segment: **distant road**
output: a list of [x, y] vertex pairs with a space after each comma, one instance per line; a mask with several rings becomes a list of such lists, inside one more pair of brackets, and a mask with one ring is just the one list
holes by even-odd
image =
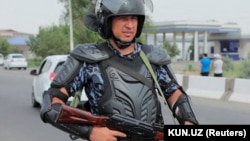
[[[65, 133], [55, 128], [48, 124], [43, 123], [40, 119], [39, 113], [39, 109], [35, 109], [31, 107], [31, 88], [32, 80], [33, 76], [29, 75], [29, 70], [5, 70], [0, 66], [0, 114], [0, 133], [1, 141], [70, 141], [68, 134]], [[192, 97], [191, 103], [193, 107], [200, 124], [250, 124], [250, 104], [246, 104], [234, 102], [230, 102], [207, 99]], [[166, 110], [165, 117], [167, 117], [167, 124], [171, 124], [171, 117], [167, 114], [168, 110]]]

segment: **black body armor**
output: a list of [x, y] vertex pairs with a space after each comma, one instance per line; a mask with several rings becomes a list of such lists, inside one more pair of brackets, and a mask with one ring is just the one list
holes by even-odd
[[[105, 93], [101, 98], [99, 102], [101, 114], [106, 115], [117, 113], [150, 123], [154, 123], [156, 121], [157, 109], [158, 101], [157, 96], [154, 90], [153, 80], [149, 72], [143, 62], [140, 56], [135, 57], [133, 61], [123, 59], [118, 56], [114, 56], [110, 58], [112, 60], [106, 60], [101, 63], [103, 77], [104, 79], [104, 87]], [[143, 82], [133, 77], [125, 71], [131, 69], [138, 75], [140, 75], [146, 78], [144, 81], [148, 81], [147, 82]], [[118, 62], [119, 68], [121, 69], [117, 69], [114, 65], [117, 65], [113, 62]], [[144, 83], [148, 83], [145, 86]]]

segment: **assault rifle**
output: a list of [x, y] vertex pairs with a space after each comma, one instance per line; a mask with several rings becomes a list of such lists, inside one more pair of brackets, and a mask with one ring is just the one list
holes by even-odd
[[129, 135], [133, 135], [138, 136], [157, 141], [158, 140], [164, 140], [163, 126], [157, 125], [152, 126], [151, 124], [140, 121], [129, 117], [118, 114], [115, 114], [109, 117], [107, 116], [96, 116], [91, 114], [90, 112], [86, 111], [66, 105], [62, 105], [62, 109], [60, 114], [58, 118], [57, 119], [57, 123], [71, 124], [84, 125], [94, 125], [103, 126], [123, 132]]

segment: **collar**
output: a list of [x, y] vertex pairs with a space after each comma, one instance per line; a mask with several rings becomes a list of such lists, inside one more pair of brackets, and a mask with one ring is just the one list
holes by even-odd
[[135, 49], [132, 53], [125, 55], [124, 55], [119, 52], [114, 48], [112, 46], [108, 40], [107, 42], [108, 46], [112, 51], [114, 54], [126, 59], [133, 60], [137, 55], [138, 57], [140, 50], [141, 52], [141, 44], [140, 44], [136, 42], [135, 43]]

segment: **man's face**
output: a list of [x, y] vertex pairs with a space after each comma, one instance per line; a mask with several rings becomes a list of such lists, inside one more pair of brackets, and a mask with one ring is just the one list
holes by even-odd
[[117, 16], [112, 18], [112, 31], [114, 36], [124, 42], [129, 42], [133, 40], [136, 34], [137, 30], [138, 20], [137, 16]]

